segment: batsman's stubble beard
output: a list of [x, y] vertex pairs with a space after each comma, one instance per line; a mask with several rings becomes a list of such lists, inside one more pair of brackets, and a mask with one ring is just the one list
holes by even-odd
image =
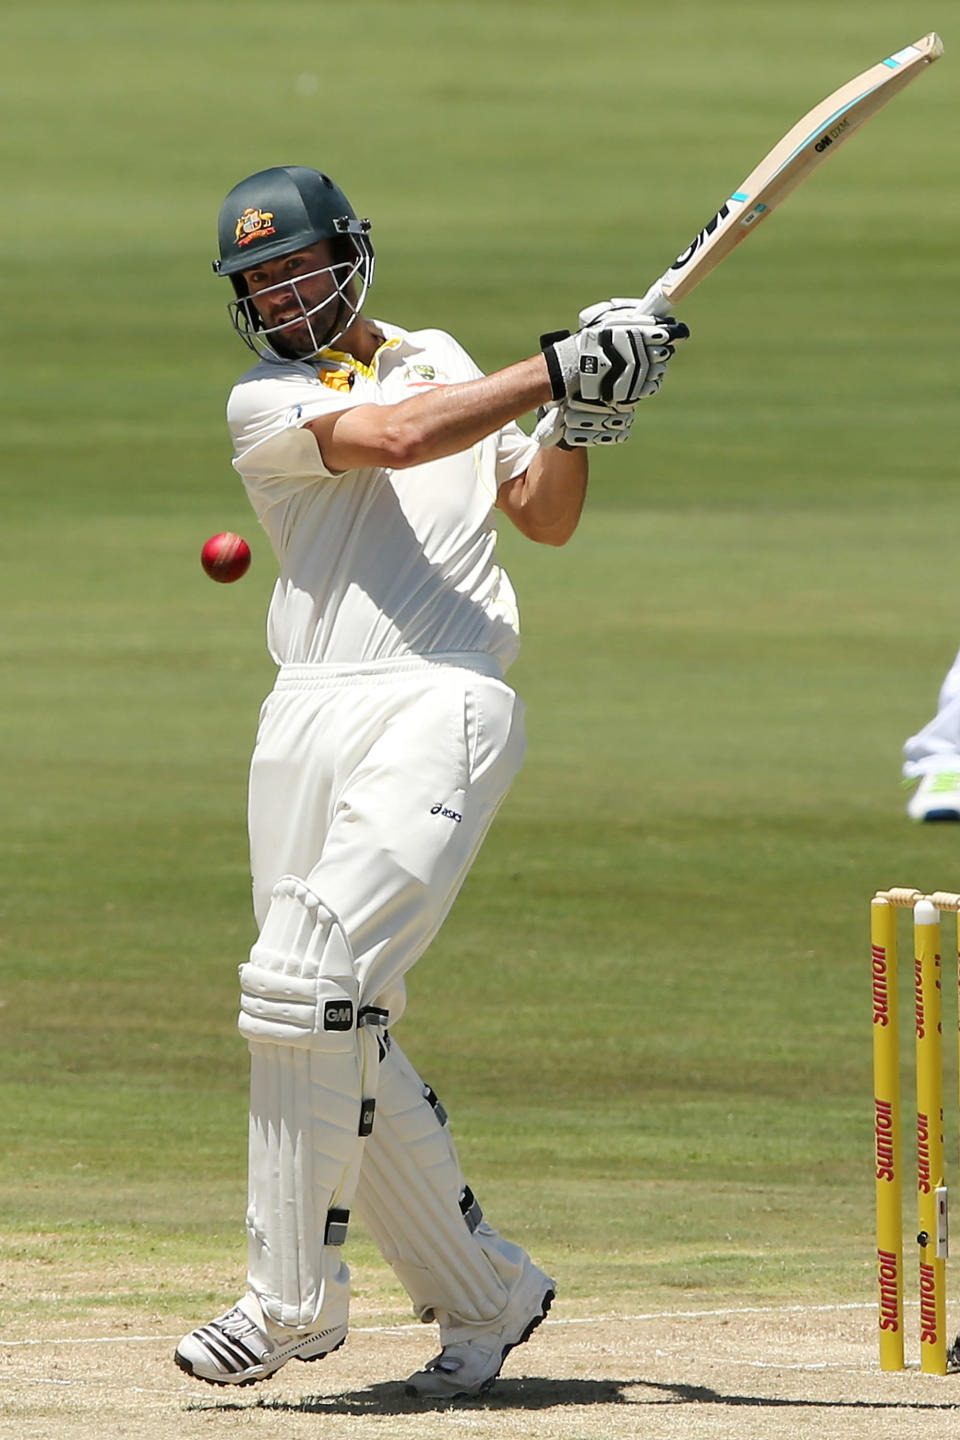
[[[332, 337], [339, 337], [356, 316], [353, 306], [355, 299], [355, 284], [352, 280], [348, 289], [354, 293], [349, 295], [337, 289], [327, 297], [310, 298], [304, 309], [309, 310], [313, 304], [326, 306], [335, 300], [336, 304], [332, 317], [318, 329], [318, 323], [324, 319], [324, 311], [320, 310], [314, 315], [289, 322], [289, 328], [270, 337], [271, 348], [285, 358], [293, 360], [305, 360], [320, 352], [329, 344]], [[263, 323], [267, 327], [276, 322], [262, 315]], [[314, 338], [311, 342], [311, 330]]]

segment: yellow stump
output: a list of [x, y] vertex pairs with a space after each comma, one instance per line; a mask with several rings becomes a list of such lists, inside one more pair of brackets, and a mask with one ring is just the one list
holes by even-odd
[[879, 1346], [881, 1369], [888, 1371], [904, 1369], [903, 1312], [903, 1278], [900, 1072], [897, 988], [897, 910], [888, 900], [877, 898], [872, 902], [871, 917], [875, 1131], [875, 1159]]
[[927, 1373], [946, 1374], [946, 1344], [945, 1263], [947, 1246], [944, 1174], [941, 970], [939, 948], [940, 912], [930, 901], [920, 899], [914, 907], [916, 1055], [917, 1073], [917, 1162], [920, 1263], [920, 1317], [921, 1369]]

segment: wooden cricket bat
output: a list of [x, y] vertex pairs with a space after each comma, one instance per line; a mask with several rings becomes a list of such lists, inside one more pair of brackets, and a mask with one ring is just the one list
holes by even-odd
[[637, 308], [663, 317], [770, 214], [805, 178], [895, 95], [943, 53], [943, 45], [937, 33], [931, 33], [850, 80], [800, 119], [730, 196], [715, 215], [644, 296]]

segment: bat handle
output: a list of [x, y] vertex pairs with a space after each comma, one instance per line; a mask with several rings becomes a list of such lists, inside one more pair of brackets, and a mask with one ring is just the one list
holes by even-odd
[[646, 313], [661, 317], [665, 317], [671, 313], [671, 302], [662, 289], [662, 282], [664, 277], [660, 277], [648, 290], [639, 302], [637, 308]]

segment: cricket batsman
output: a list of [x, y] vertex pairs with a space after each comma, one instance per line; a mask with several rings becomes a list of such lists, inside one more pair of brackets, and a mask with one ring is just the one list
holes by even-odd
[[[574, 534], [585, 498], [589, 448], [627, 441], [639, 402], [657, 393], [685, 325], [641, 313], [632, 300], [607, 300], [581, 311], [579, 330], [546, 335], [535, 354], [486, 377], [451, 335], [431, 329], [409, 331], [365, 314], [375, 263], [369, 228], [331, 178], [313, 169], [287, 165], [252, 174], [229, 192], [220, 213], [218, 274], [230, 280], [232, 325], [257, 359], [232, 389], [227, 410], [237, 469], [280, 567], [268, 614], [268, 643], [278, 677], [262, 708], [249, 774], [249, 833], [257, 940], [240, 972], [240, 1030], [250, 1050], [248, 1288], [234, 1307], [181, 1339], [174, 1358], [184, 1372], [215, 1385], [250, 1385], [292, 1360], [318, 1360], [342, 1346], [348, 1331], [349, 1271], [342, 1255], [352, 1213], [360, 1216], [410, 1296], [417, 1316], [439, 1328], [439, 1353], [406, 1381], [408, 1394], [435, 1399], [478, 1395], [493, 1385], [507, 1354], [538, 1326], [554, 1298], [554, 1281], [489, 1223], [461, 1171], [442, 1105], [402, 1052], [393, 1033], [405, 1005], [404, 976], [436, 934], [523, 759], [523, 705], [504, 677], [519, 648], [515, 594], [494, 553], [497, 511], [534, 542], [561, 546]], [[532, 439], [515, 422], [535, 410], [540, 418]]]

